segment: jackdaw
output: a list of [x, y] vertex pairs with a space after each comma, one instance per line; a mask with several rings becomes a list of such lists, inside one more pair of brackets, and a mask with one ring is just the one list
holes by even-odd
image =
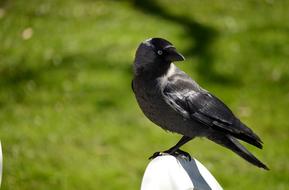
[[187, 152], [180, 150], [181, 146], [196, 137], [204, 137], [231, 150], [249, 162], [258, 167], [268, 170], [268, 167], [259, 160], [246, 149], [237, 139], [242, 140], [261, 149], [263, 141], [249, 128], [237, 118], [227, 106], [219, 99], [211, 93], [201, 87], [184, 72], [175, 66], [172, 62], [181, 61], [185, 59], [168, 40], [160, 38], [151, 38], [141, 43], [137, 49], [133, 66], [134, 76], [132, 83], [132, 87], [137, 101], [141, 109], [148, 119], [157, 125], [166, 130], [183, 135], [179, 142], [174, 146], [166, 151], [154, 153], [151, 158], [167, 153], [173, 155], [184, 155], [190, 158], [190, 156]]

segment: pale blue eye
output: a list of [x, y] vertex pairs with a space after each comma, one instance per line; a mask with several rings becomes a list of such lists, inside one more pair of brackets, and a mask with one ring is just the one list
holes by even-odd
[[162, 55], [163, 53], [163, 51], [162, 50], [158, 50], [157, 53], [158, 55]]

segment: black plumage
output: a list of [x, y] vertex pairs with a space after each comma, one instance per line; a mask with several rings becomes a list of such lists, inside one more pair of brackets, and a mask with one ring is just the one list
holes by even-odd
[[[184, 135], [177, 144], [165, 152], [173, 155], [178, 154], [184, 154], [190, 156], [179, 148], [184, 144], [195, 137], [205, 137], [223, 146], [232, 150], [240, 156], [256, 166], [268, 169], [267, 166], [256, 158], [237, 141], [237, 138], [257, 147], [262, 149], [262, 141], [253, 131], [240, 121], [226, 105], [222, 101], [212, 94], [201, 87], [185, 73], [176, 67], [172, 62], [184, 60], [184, 58], [175, 48], [171, 43], [166, 40], [159, 38], [152, 38], [141, 43], [137, 50], [133, 67], [134, 69], [134, 78], [132, 82], [132, 87], [138, 102], [144, 114], [153, 122], [164, 129]], [[157, 152], [152, 157], [158, 156], [161, 153]]]

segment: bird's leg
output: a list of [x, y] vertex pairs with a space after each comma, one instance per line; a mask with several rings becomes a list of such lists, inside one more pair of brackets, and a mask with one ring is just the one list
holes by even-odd
[[179, 150], [180, 147], [192, 139], [192, 137], [184, 136], [178, 141], [178, 143], [176, 145], [165, 151], [167, 153], [172, 154], [178, 150]]
[[174, 156], [183, 155], [189, 158], [190, 161], [191, 159], [190, 154], [186, 152], [179, 149], [180, 147], [192, 139], [192, 137], [184, 136], [178, 141], [178, 143], [176, 145], [165, 151], [161, 152], [156, 152], [148, 159], [151, 159], [156, 158], [156, 157], [164, 154], [165, 153], [169, 154]]

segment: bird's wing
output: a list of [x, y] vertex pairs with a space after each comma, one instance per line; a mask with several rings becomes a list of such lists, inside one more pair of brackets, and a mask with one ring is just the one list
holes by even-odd
[[235, 117], [231, 110], [220, 100], [216, 97], [210, 93], [200, 88], [194, 81], [190, 80], [186, 77], [179, 76], [167, 81], [167, 82], [163, 89], [163, 95], [165, 100], [173, 109], [184, 117], [196, 120], [201, 123], [215, 130], [230, 134], [235, 137], [243, 140], [260, 148], [262, 147], [260, 138], [250, 129], [243, 124], [239, 119]]

